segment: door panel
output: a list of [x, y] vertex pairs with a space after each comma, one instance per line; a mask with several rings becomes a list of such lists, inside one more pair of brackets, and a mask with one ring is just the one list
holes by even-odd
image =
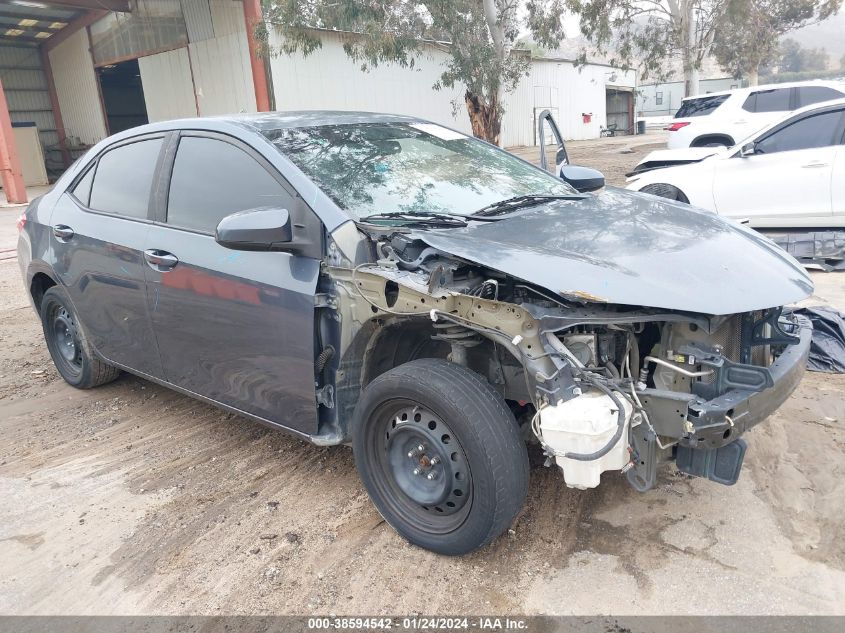
[[754, 140], [752, 154], [744, 157], [738, 155], [719, 161], [715, 172], [714, 197], [718, 213], [732, 218], [748, 218], [752, 225], [775, 226], [778, 222], [785, 223], [829, 216], [832, 212], [831, 199], [831, 179], [837, 148], [837, 139], [841, 138], [842, 111], [835, 109], [799, 115]]
[[[214, 134], [182, 132], [169, 173], [168, 195], [158, 216], [167, 222], [150, 227], [145, 246], [148, 305], [167, 380], [178, 386], [227, 405], [309, 434], [318, 432], [314, 378], [315, 297], [320, 267], [322, 225], [293, 189], [251, 148], [229, 137]], [[311, 257], [283, 252], [236, 251], [220, 246], [213, 237], [218, 222], [228, 214], [260, 207], [287, 209], [292, 220], [295, 244], [301, 245], [311, 239]]]
[[736, 157], [720, 161], [716, 168], [714, 183], [714, 196], [718, 213], [727, 217], [753, 220], [768, 218], [786, 220], [793, 218], [827, 215], [831, 214], [830, 197], [831, 167], [836, 148], [826, 147], [798, 151], [753, 155], [744, 158]]
[[146, 137], [120, 144], [101, 154], [57, 203], [52, 216], [53, 233], [51, 237], [55, 258], [54, 267], [62, 283], [66, 286], [86, 333], [95, 349], [108, 360], [156, 377], [162, 376], [162, 367], [146, 308], [145, 266], [143, 250], [148, 228], [149, 201], [163, 142], [161, 137]]
[[831, 194], [832, 204], [833, 225], [839, 227], [845, 226], [845, 145], [841, 145], [837, 148], [831, 180], [832, 190]]
[[162, 226], [152, 226], [147, 236], [146, 247], [174, 255], [179, 261], [169, 271], [147, 264], [148, 306], [160, 350], [166, 378], [171, 383], [236, 408], [309, 434], [317, 433], [314, 383], [314, 302], [320, 261], [278, 252], [253, 252], [229, 250], [217, 244], [212, 237]]
[[97, 351], [107, 359], [150, 375], [160, 377], [162, 372], [156, 344], [146, 310], [145, 285], [145, 265], [142, 253], [148, 225], [127, 219], [96, 214], [83, 210], [70, 194], [65, 194], [58, 201], [52, 217], [53, 225], [70, 227], [74, 234], [69, 240], [51, 236], [55, 257], [54, 268], [68, 291], [89, 339]]

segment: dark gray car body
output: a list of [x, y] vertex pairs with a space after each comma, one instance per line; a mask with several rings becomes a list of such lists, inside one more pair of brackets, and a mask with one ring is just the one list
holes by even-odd
[[[36, 307], [44, 285], [59, 284], [66, 288], [95, 352], [108, 363], [320, 443], [336, 443], [346, 440], [344, 417], [348, 415], [367, 375], [361, 367], [385, 315], [373, 307], [372, 322], [358, 322], [360, 311], [344, 313], [336, 304], [350, 295], [332, 295], [332, 283], [324, 284], [326, 267], [349, 270], [374, 259], [371, 240], [357, 224], [261, 134], [261, 129], [381, 121], [409, 122], [417, 119], [373, 113], [287, 113], [174, 121], [135, 128], [100, 142], [61, 177], [51, 192], [31, 204], [19, 245], [20, 266]], [[462, 261], [473, 262], [589, 306], [621, 305], [642, 310], [661, 309], [694, 313], [701, 323], [715, 316], [765, 309], [799, 300], [813, 290], [805, 270], [763, 237], [720, 218], [651, 196], [609, 188], [598, 195], [534, 208], [495, 223], [445, 229], [416, 229], [412, 236]], [[306, 219], [297, 230], [309, 231], [314, 244], [303, 252], [253, 252], [225, 249], [210, 235], [169, 227], [164, 216], [168, 173], [179, 135], [189, 133], [230, 139], [247, 150], [289, 188]], [[134, 219], [92, 211], [67, 192], [91, 162], [114, 145], [142, 137], [161, 137], [163, 146], [146, 217]], [[339, 352], [329, 381], [321, 386], [315, 378], [315, 359], [330, 342]], [[173, 270], [154, 265], [144, 253], [152, 250], [175, 255], [179, 262]], [[67, 240], [54, 234], [56, 226], [70, 227], [74, 234]], [[341, 315], [324, 318], [326, 310], [338, 310]]]

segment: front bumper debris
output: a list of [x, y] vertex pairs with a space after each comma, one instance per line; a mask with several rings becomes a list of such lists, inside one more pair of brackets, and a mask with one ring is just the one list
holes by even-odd
[[[626, 474], [630, 484], [640, 491], [651, 489], [656, 483], [658, 462], [674, 459], [682, 471], [723, 483], [734, 483], [741, 467], [744, 451], [733, 445], [741, 435], [776, 411], [796, 388], [804, 373], [811, 346], [812, 328], [808, 319], [795, 314], [798, 342], [787, 346], [770, 367], [762, 368], [726, 362], [725, 366], [732, 376], [722, 382], [729, 388], [721, 395], [708, 399], [699, 395], [651, 388], [640, 391], [640, 398], [650, 424], [639, 426], [630, 433], [633, 453], [632, 467]], [[735, 385], [743, 381], [749, 385], [746, 389]]]

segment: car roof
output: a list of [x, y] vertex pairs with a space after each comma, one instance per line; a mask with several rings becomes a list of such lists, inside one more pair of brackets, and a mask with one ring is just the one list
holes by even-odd
[[116, 134], [108, 138], [110, 143], [125, 137], [134, 136], [149, 133], [185, 129], [195, 129], [225, 131], [232, 131], [233, 126], [250, 131], [261, 133], [269, 130], [334, 125], [373, 123], [420, 123], [429, 121], [415, 117], [402, 115], [356, 111], [306, 110], [222, 115], [216, 116], [176, 119], [137, 126]]
[[841, 89], [845, 92], [845, 81], [841, 80], [811, 80], [807, 81], [776, 83], [768, 84], [718, 91], [686, 97], [682, 101], [725, 95], [744, 95], [753, 92], [784, 88], [811, 86], [823, 86]]
[[115, 145], [149, 135], [161, 135], [168, 132], [183, 130], [209, 132], [234, 136], [250, 145], [260, 153], [283, 174], [302, 197], [306, 199], [330, 232], [342, 224], [351, 220], [349, 214], [342, 210], [319, 189], [313, 180], [303, 174], [298, 167], [274, 148], [271, 141], [262, 133], [277, 129], [331, 125], [373, 123], [428, 123], [423, 119], [409, 116], [353, 111], [334, 111], [319, 110], [242, 114], [170, 120], [133, 127], [105, 138], [90, 148], [82, 158], [65, 171], [54, 187], [54, 191], [62, 192], [91, 161], [93, 157]]

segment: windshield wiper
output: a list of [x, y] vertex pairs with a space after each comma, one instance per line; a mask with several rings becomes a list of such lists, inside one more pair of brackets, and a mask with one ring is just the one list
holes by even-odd
[[462, 227], [467, 225], [467, 221], [461, 216], [435, 212], [386, 212], [371, 215], [361, 218], [360, 222], [367, 222], [385, 220], [403, 220], [408, 224], [435, 224], [445, 226], [455, 226]]
[[471, 219], [506, 213], [518, 209], [536, 205], [553, 200], [559, 200], [582, 199], [587, 196], [576, 194], [562, 194], [556, 195], [534, 194], [529, 194], [509, 198], [486, 206], [467, 217]]

